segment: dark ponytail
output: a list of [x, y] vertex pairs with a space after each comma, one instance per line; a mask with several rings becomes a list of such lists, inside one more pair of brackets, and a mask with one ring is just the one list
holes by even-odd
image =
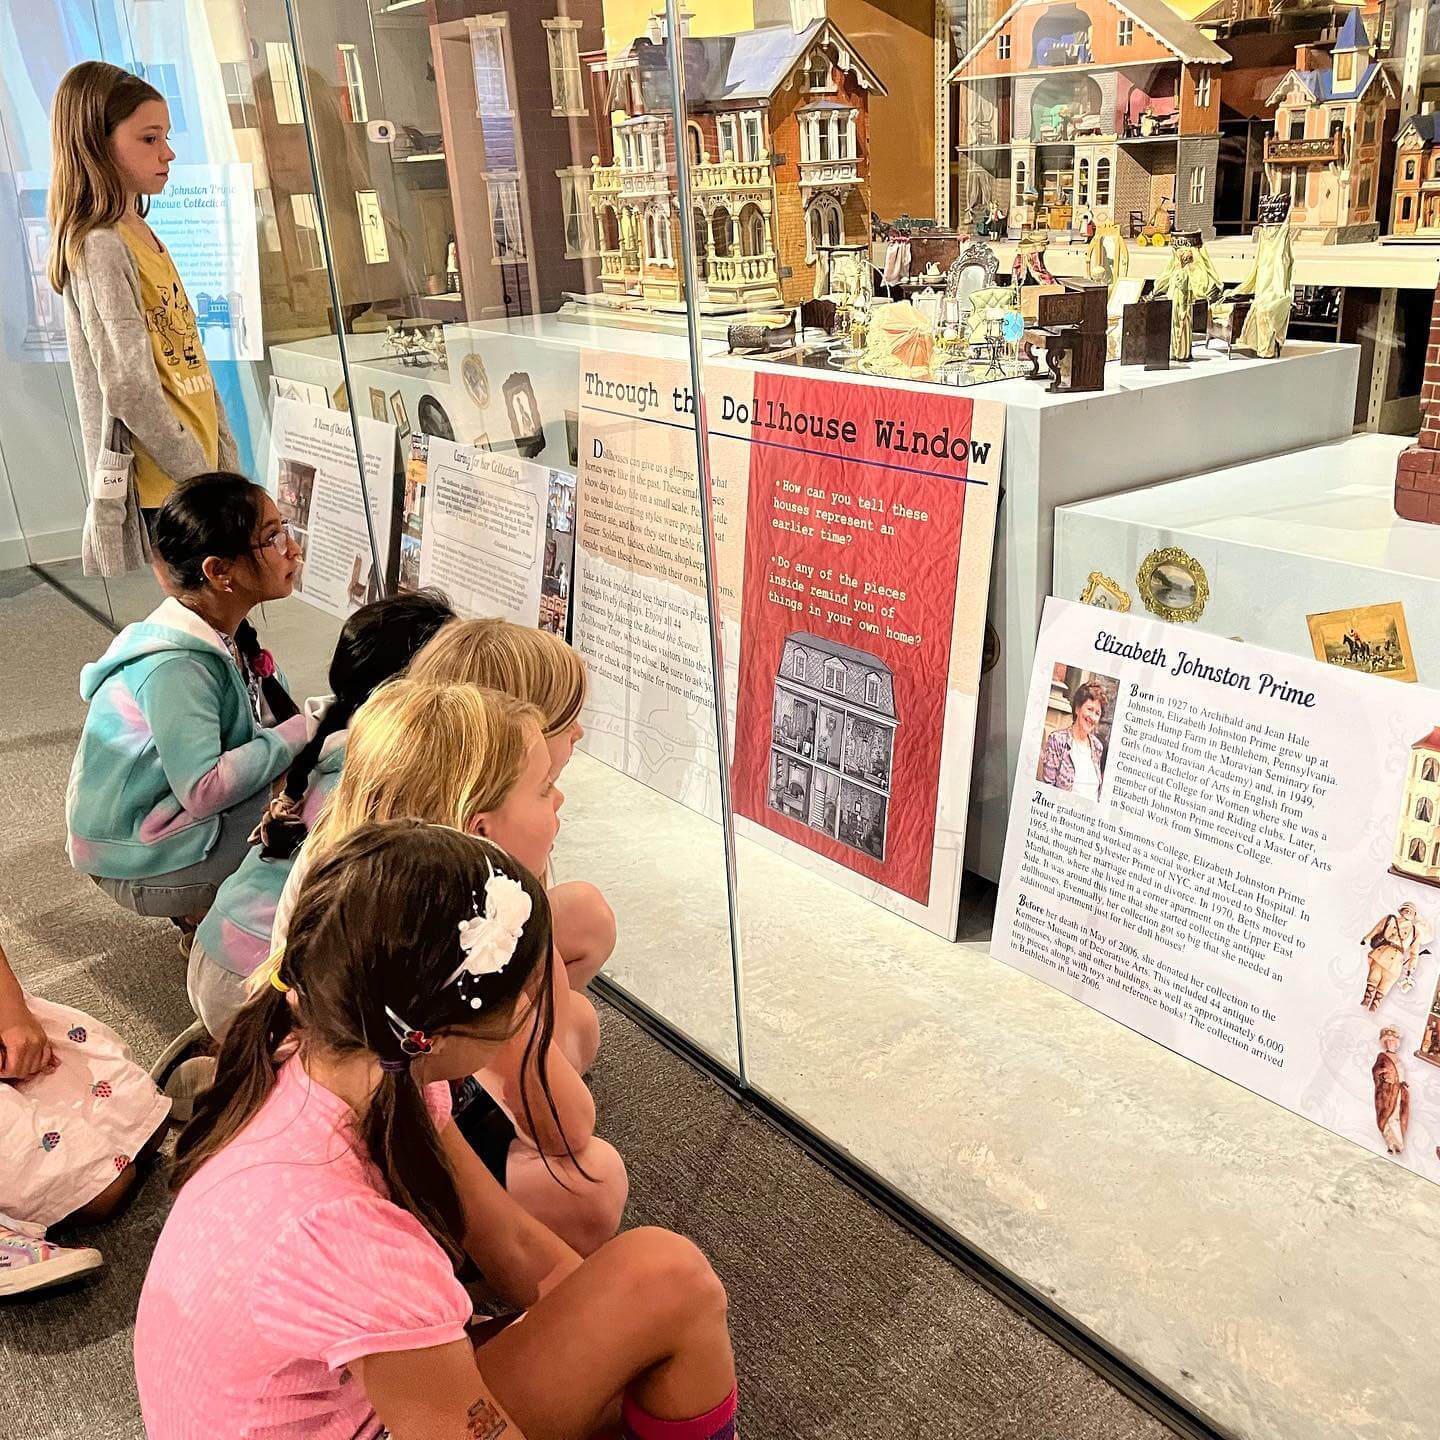
[[[206, 558], [253, 560], [256, 536], [262, 519], [266, 491], [242, 475], [222, 470], [198, 475], [175, 486], [156, 515], [153, 532], [154, 548], [173, 586], [182, 593], [200, 590], [208, 583], [203, 567]], [[252, 673], [258, 676], [265, 700], [277, 724], [298, 715], [299, 709], [273, 671], [273, 664], [265, 654], [253, 625], [247, 619], [236, 629], [235, 646]]]
[[277, 1067], [276, 1055], [293, 1029], [293, 1013], [285, 995], [269, 985], [246, 1003], [227, 1029], [220, 1048], [214, 1083], [197, 1097], [191, 1121], [178, 1137], [170, 1180], [171, 1189], [178, 1191], [205, 1161], [230, 1141], [262, 1106], [275, 1086]]
[[310, 778], [328, 738], [347, 729], [356, 711], [379, 685], [404, 673], [411, 659], [443, 625], [455, 617], [447, 598], [437, 590], [427, 589], [382, 598], [353, 612], [341, 630], [329, 669], [329, 682], [334, 698], [323, 714], [315, 734], [298, 754], [288, 770], [282, 792], [291, 805], [261, 821], [262, 857], [271, 860], [290, 859], [306, 837], [308, 828], [299, 813], [308, 790]]
[[[269, 985], [249, 1001], [227, 1031], [218, 1061], [217, 1083], [198, 1100], [196, 1117], [181, 1136], [171, 1184], [178, 1189], [240, 1132], [270, 1096], [289, 1041], [298, 1039], [302, 1057], [312, 1051], [330, 1057], [364, 1055], [379, 1062], [379, 1084], [355, 1118], [355, 1149], [369, 1164], [385, 1193], [418, 1220], [454, 1261], [462, 1256], [464, 1209], [421, 1085], [410, 1067], [433, 1039], [454, 1031], [502, 1043], [515, 1033], [517, 1007], [533, 986], [538, 1023], [526, 1053], [526, 1068], [538, 1064], [541, 1089], [555, 1116], [542, 1057], [553, 1029], [550, 910], [543, 885], [494, 844], [443, 825], [397, 820], [361, 825], [317, 862], [301, 888], [277, 976], [286, 994]], [[502, 969], [451, 980], [464, 960], [459, 930], [495, 875], [515, 881], [530, 899], [530, 913]], [[398, 1034], [392, 1016], [414, 1029]]]

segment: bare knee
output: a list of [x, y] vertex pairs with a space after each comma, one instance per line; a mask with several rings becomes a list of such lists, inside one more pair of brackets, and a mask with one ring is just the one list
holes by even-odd
[[557, 886], [550, 892], [556, 915], [556, 945], [566, 963], [585, 957], [602, 964], [613, 951], [618, 933], [614, 912], [600, 890], [591, 883], [576, 881]]
[[723, 1285], [701, 1250], [690, 1240], [664, 1229], [645, 1227], [618, 1236], [605, 1251], [623, 1256], [625, 1267], [624, 1281], [630, 1288], [637, 1305], [652, 1310], [659, 1307], [668, 1323], [681, 1327], [693, 1325], [724, 1325], [729, 1302]]
[[548, 1157], [549, 1162], [521, 1141], [512, 1145], [507, 1170], [507, 1189], [522, 1206], [557, 1233], [582, 1256], [592, 1254], [617, 1234], [628, 1198], [628, 1175], [623, 1159], [610, 1143], [593, 1137], [576, 1154], [577, 1165], [566, 1157]]

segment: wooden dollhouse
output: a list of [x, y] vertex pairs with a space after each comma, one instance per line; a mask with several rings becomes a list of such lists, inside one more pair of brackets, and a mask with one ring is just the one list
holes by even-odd
[[1392, 873], [1430, 885], [1440, 885], [1440, 726], [1412, 744], [1408, 766], [1402, 808], [1398, 821], [1394, 853], [1391, 866]]
[[1007, 213], [1012, 235], [1030, 228], [1078, 229], [1083, 215], [1133, 233], [1163, 217], [1166, 226], [1212, 234], [1219, 123], [1218, 69], [1229, 60], [1227, 53], [1161, 0], [1015, 0], [961, 58], [951, 73], [957, 104], [961, 207], [996, 204]]
[[1389, 233], [1396, 236], [1433, 239], [1440, 238], [1440, 111], [1413, 116], [1401, 129], [1396, 142], [1397, 153]]
[[[822, 18], [801, 26], [774, 25], [739, 33], [682, 38], [687, 107], [680, 139], [695, 202], [694, 246], [704, 308], [716, 313], [799, 302], [831, 290], [832, 272], [868, 260], [870, 227], [868, 100], [885, 91], [878, 78], [834, 24]], [[602, 291], [622, 304], [662, 308], [683, 302], [682, 240], [676, 186], [676, 138], [670, 88], [671, 42], [658, 18], [649, 33], [608, 63], [612, 164], [593, 163], [590, 192], [600, 231]]]
[[1297, 238], [1322, 242], [1375, 239], [1381, 212], [1382, 152], [1387, 122], [1396, 102], [1394, 87], [1384, 66], [1372, 58], [1369, 36], [1358, 10], [1351, 10], [1331, 50], [1312, 45], [1297, 46], [1296, 63], [1268, 98], [1276, 110], [1274, 132], [1265, 142], [1264, 161], [1271, 192], [1285, 191], [1291, 196], [1291, 221]]

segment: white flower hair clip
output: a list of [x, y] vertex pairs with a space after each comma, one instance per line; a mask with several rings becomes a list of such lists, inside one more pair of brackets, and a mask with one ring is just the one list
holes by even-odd
[[[531, 897], [519, 882], [507, 875], [497, 873], [486, 862], [490, 872], [484, 887], [483, 902], [476, 896], [475, 913], [458, 924], [459, 942], [464, 958], [442, 987], [458, 983], [463, 990], [466, 980], [501, 973], [512, 958], [533, 908]], [[477, 995], [469, 999], [470, 1008], [481, 1009], [483, 1000]]]

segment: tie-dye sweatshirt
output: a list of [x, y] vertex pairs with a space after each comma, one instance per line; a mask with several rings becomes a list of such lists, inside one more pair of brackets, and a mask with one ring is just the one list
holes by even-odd
[[271, 729], [256, 725], [243, 677], [220, 638], [200, 617], [169, 597], [145, 621], [125, 627], [103, 657], [81, 670], [81, 697], [90, 704], [67, 789], [68, 851], [72, 865], [83, 873], [118, 879], [142, 879], [168, 874], [202, 861], [216, 843], [222, 814], [268, 785], [290, 762], [305, 742], [308, 722], [302, 713]]
[[[246, 977], [270, 955], [272, 928], [280, 897], [294, 864], [294, 859], [262, 859], [259, 846], [252, 846], [237, 871], [220, 885], [214, 904], [199, 927], [196, 938], [207, 956], [227, 971]], [[347, 731], [328, 735], [309, 781], [301, 813], [308, 828], [314, 827], [324, 803], [339, 782]]]

